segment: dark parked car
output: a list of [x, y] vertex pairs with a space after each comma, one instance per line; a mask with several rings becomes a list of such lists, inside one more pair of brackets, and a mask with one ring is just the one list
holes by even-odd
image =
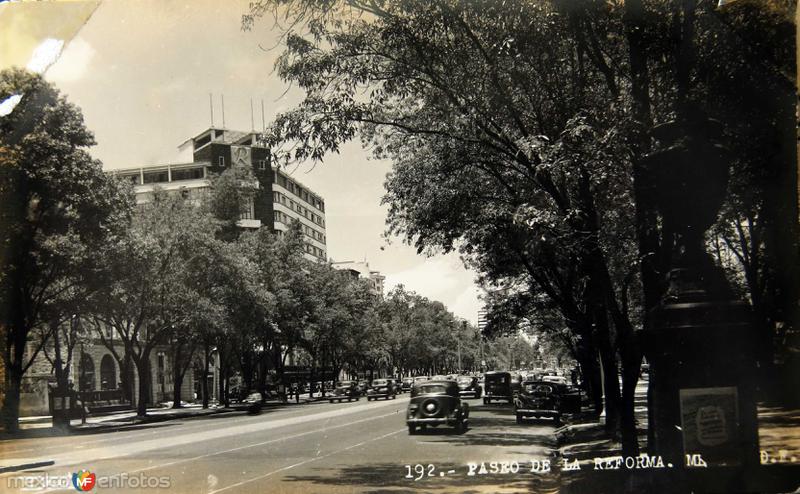
[[379, 398], [394, 399], [396, 395], [393, 380], [389, 379], [375, 379], [367, 390], [367, 397], [368, 401], [375, 400]]
[[580, 391], [576, 388], [545, 381], [524, 381], [520, 391], [514, 398], [514, 406], [517, 423], [522, 423], [523, 418], [539, 418], [546, 417], [553, 418], [556, 425], [560, 424], [562, 413], [576, 413], [580, 412], [581, 400]]
[[469, 395], [475, 398], [481, 398], [482, 394], [482, 388], [478, 382], [477, 378], [473, 376], [459, 376], [456, 381], [457, 381], [459, 388], [460, 396]]
[[405, 377], [407, 378], [403, 378], [401, 384], [401, 388], [402, 392], [405, 392], [410, 391], [414, 383], [414, 378], [410, 377]]
[[410, 434], [414, 434], [418, 426], [424, 429], [428, 426], [435, 427], [439, 425], [453, 426], [457, 432], [461, 433], [467, 430], [469, 411], [469, 404], [460, 400], [458, 384], [454, 381], [445, 380], [443, 381], [426, 381], [417, 383], [412, 387], [410, 400], [407, 413], [407, 424]]
[[494, 400], [501, 400], [509, 403], [513, 403], [512, 377], [509, 372], [499, 371], [492, 371], [485, 374], [484, 393], [483, 403], [488, 404]]
[[358, 401], [361, 395], [356, 382], [354, 381], [340, 381], [333, 390], [329, 398], [329, 402], [332, 403], [336, 401], [340, 402], [344, 400], [350, 401], [354, 399]]

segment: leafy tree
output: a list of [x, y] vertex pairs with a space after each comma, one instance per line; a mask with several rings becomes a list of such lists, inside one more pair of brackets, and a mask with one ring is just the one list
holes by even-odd
[[[0, 214], [3, 242], [0, 263], [0, 295], [2, 315], [2, 352], [5, 369], [3, 423], [8, 431], [18, 428], [18, 413], [21, 379], [37, 356], [51, 331], [75, 313], [73, 303], [95, 290], [100, 283], [97, 252], [102, 245], [112, 242], [121, 235], [132, 208], [132, 198], [128, 187], [103, 172], [100, 162], [92, 159], [87, 150], [94, 142], [93, 136], [84, 126], [81, 112], [40, 76], [18, 69], [0, 71], [0, 102], [16, 94], [22, 97], [12, 112], [0, 118], [0, 198], [4, 205]], [[30, 336], [33, 330], [44, 331], [45, 337], [32, 342]]]
[[[318, 159], [359, 132], [378, 157], [391, 159], [396, 165], [387, 183], [391, 230], [416, 244], [420, 251], [459, 248], [472, 265], [494, 277], [524, 277], [560, 302], [572, 321], [576, 304], [568, 298], [580, 290], [584, 326], [598, 328], [609, 384], [617, 388], [615, 343], [623, 344], [627, 366], [638, 366], [636, 350], [632, 348], [632, 324], [622, 309], [625, 294], [618, 289], [603, 241], [620, 233], [615, 224], [604, 222], [606, 210], [625, 207], [625, 194], [601, 201], [595, 193], [609, 187], [625, 189], [624, 174], [613, 173], [614, 168], [625, 169], [626, 161], [615, 159], [624, 153], [606, 130], [621, 117], [619, 108], [608, 111], [607, 102], [617, 97], [618, 83], [592, 64], [592, 40], [569, 38], [571, 13], [563, 15], [547, 3], [523, 3], [475, 5], [444, 1], [428, 2], [381, 3], [376, 18], [346, 18], [310, 24], [314, 38], [309, 41], [291, 32], [287, 37], [287, 50], [277, 64], [281, 76], [302, 86], [308, 96], [298, 108], [276, 118], [268, 141], [272, 144], [300, 141], [284, 159]], [[619, 405], [610, 406], [609, 429], [616, 429]], [[536, 265], [541, 250], [554, 252], [548, 263]], [[547, 70], [552, 59], [562, 60], [563, 70]], [[621, 58], [620, 49], [608, 51], [612, 57]], [[368, 97], [355, 97], [366, 85]], [[597, 30], [595, 42], [606, 32]], [[625, 380], [627, 390], [636, 382]], [[576, 283], [583, 279], [586, 290]]]
[[250, 339], [242, 341], [259, 369], [259, 387], [264, 390], [268, 368], [277, 371], [278, 379], [282, 381], [285, 362], [290, 354], [302, 345], [304, 331], [312, 310], [312, 296], [309, 261], [303, 257], [304, 243], [301, 225], [295, 220], [288, 230], [277, 236], [265, 228], [240, 236], [240, 252], [248, 258], [253, 267], [253, 282], [262, 295], [262, 300], [266, 303], [255, 318], [246, 327], [251, 328]]
[[[275, 150], [279, 160], [318, 160], [358, 134], [378, 157], [391, 159], [396, 166], [387, 183], [391, 231], [403, 235], [422, 252], [459, 249], [470, 264], [497, 286], [525, 286], [534, 294], [543, 293], [554, 303], [576, 337], [596, 344], [605, 371], [610, 431], [621, 421], [624, 450], [633, 455], [637, 446], [632, 404], [642, 356], [632, 334], [643, 313], [659, 303], [664, 289], [663, 274], [673, 266], [677, 234], [665, 227], [653, 200], [660, 183], [642, 164], [651, 146], [649, 129], [695, 108], [724, 122], [727, 135], [743, 159], [734, 164], [738, 170], [765, 170], [762, 181], [755, 180], [764, 222], [765, 279], [772, 321], [790, 321], [797, 310], [797, 247], [796, 172], [792, 92], [787, 76], [795, 65], [781, 40], [794, 34], [780, 6], [753, 7], [750, 3], [717, 10], [715, 2], [630, 1], [617, 4], [593, 1], [522, 1], [474, 3], [440, 0], [430, 2], [267, 0], [253, 3], [242, 24], [248, 29], [273, 7], [292, 20], [285, 36], [286, 50], [276, 65], [280, 76], [306, 90], [306, 99], [296, 108], [277, 117], [266, 140], [272, 146], [290, 142], [290, 148]], [[619, 396], [616, 359], [622, 360], [623, 386]], [[308, 37], [292, 28], [306, 27]]]
[[[125, 356], [121, 360], [130, 359], [135, 364], [139, 382], [137, 410], [139, 415], [145, 416], [147, 404], [152, 400], [150, 357], [157, 346], [169, 344], [170, 339], [180, 338], [179, 333], [188, 329], [196, 316], [196, 303], [206, 301], [198, 284], [188, 282], [198, 261], [206, 250], [214, 250], [216, 228], [212, 217], [186, 199], [156, 189], [151, 201], [141, 206], [125, 236], [103, 248], [104, 263], [110, 281], [94, 295], [94, 315], [103, 326], [111, 327], [124, 346]], [[102, 326], [97, 326], [99, 333], [103, 337]], [[111, 341], [104, 340], [111, 350]]]
[[210, 211], [220, 222], [220, 237], [227, 241], [232, 241], [239, 237], [242, 230], [237, 224], [244, 213], [251, 207], [257, 190], [258, 184], [251, 168], [237, 164], [226, 169], [220, 175], [210, 178], [210, 195], [207, 205]]

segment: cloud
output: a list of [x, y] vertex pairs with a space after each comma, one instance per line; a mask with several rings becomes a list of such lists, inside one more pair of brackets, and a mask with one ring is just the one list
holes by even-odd
[[56, 83], [75, 82], [84, 78], [88, 71], [89, 65], [97, 51], [87, 42], [83, 39], [78, 37], [69, 43], [59, 60], [52, 67], [48, 72], [48, 78]]

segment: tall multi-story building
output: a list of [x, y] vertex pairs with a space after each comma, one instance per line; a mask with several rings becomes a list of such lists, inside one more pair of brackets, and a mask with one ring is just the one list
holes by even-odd
[[370, 270], [368, 262], [366, 261], [350, 261], [332, 262], [331, 265], [335, 269], [348, 271], [352, 273], [354, 277], [364, 279], [370, 282], [373, 292], [380, 297], [383, 297], [384, 293], [384, 286], [385, 276], [380, 273], [380, 271]]
[[300, 223], [306, 242], [306, 258], [323, 262], [327, 257], [325, 221], [325, 202], [320, 196], [272, 164], [270, 150], [258, 143], [258, 134], [253, 132], [241, 132], [211, 127], [183, 143], [182, 147], [191, 147], [193, 161], [179, 164], [161, 164], [114, 170], [116, 174], [130, 179], [134, 186], [138, 203], [147, 202], [156, 186], [166, 191], [179, 191], [198, 201], [208, 190], [210, 177], [234, 165], [250, 166], [257, 181], [254, 185], [256, 192], [242, 214], [239, 225], [244, 228], [256, 228], [267, 227], [280, 236], [294, 219]]
[[[137, 204], [149, 202], [156, 187], [170, 192], [183, 194], [191, 200], [200, 201], [209, 189], [211, 177], [234, 165], [243, 165], [251, 168], [257, 182], [249, 185], [256, 189], [252, 199], [246, 206], [239, 221], [239, 227], [255, 229], [265, 227], [279, 235], [286, 231], [292, 221], [299, 221], [305, 236], [305, 256], [314, 261], [326, 261], [325, 206], [324, 200], [304, 185], [271, 164], [269, 149], [258, 144], [256, 133], [237, 132], [224, 129], [209, 128], [180, 145], [185, 149], [191, 147], [193, 161], [176, 164], [156, 164], [116, 170], [110, 172], [129, 179], [133, 183]], [[120, 367], [109, 350], [96, 335], [89, 334], [76, 353], [67, 371], [69, 379], [84, 396], [101, 397], [104, 404], [122, 399], [120, 384]], [[20, 406], [22, 415], [40, 415], [49, 413], [49, 387], [54, 381], [52, 364], [40, 353], [26, 378]], [[149, 364], [151, 371], [151, 396], [143, 398], [150, 402], [170, 401], [174, 384], [168, 348], [159, 345], [151, 356]], [[203, 376], [199, 372], [187, 372], [181, 387], [182, 400], [193, 400]], [[213, 397], [217, 394], [218, 362], [207, 377]], [[134, 390], [138, 390], [138, 375], [132, 375]], [[122, 353], [119, 342], [113, 342], [118, 354]], [[108, 327], [106, 337], [111, 338], [113, 333]], [[378, 285], [382, 292], [382, 276]]]

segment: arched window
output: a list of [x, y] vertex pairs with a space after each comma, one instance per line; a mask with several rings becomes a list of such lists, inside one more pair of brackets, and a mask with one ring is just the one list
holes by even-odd
[[82, 353], [79, 368], [79, 391], [94, 391], [95, 387], [95, 367], [92, 359], [88, 353]]
[[117, 388], [116, 365], [111, 355], [107, 354], [102, 357], [101, 363], [100, 376], [101, 380], [100, 384], [102, 390], [115, 389]]

